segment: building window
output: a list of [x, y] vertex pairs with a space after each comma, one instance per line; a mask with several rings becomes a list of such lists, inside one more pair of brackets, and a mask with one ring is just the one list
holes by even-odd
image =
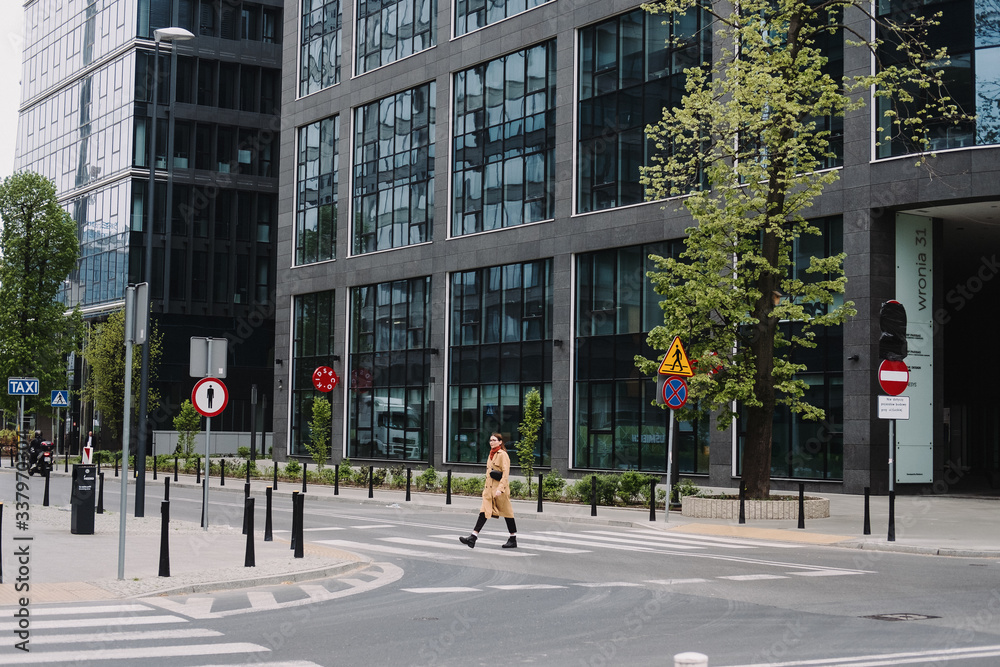
[[[997, 102], [1000, 91], [1000, 70], [996, 48], [1000, 43], [994, 3], [983, 0], [947, 0], [913, 8], [885, 0], [879, 0], [878, 15], [905, 25], [911, 15], [930, 17], [939, 14], [927, 29], [927, 43], [933, 50], [946, 45], [949, 58], [943, 61], [931, 61], [942, 73], [950, 104], [955, 104], [967, 115], [977, 114], [977, 118], [956, 122], [942, 118], [927, 118], [922, 124], [929, 132], [930, 145], [926, 149], [932, 151], [996, 143], [1000, 143], [1000, 115]], [[901, 132], [898, 137], [889, 114], [894, 112], [900, 120], [916, 116], [921, 106], [929, 104], [928, 91], [912, 89], [913, 102], [905, 103], [883, 97], [876, 98], [876, 125], [883, 128], [878, 137], [877, 158], [883, 158], [923, 151], [924, 147], [909, 136], [912, 132]], [[876, 60], [886, 67], [898, 64], [903, 55], [897, 51], [895, 39], [880, 30], [877, 37], [882, 40]]]
[[435, 82], [429, 83], [382, 99], [356, 109], [353, 199], [354, 214], [353, 253], [358, 254], [404, 246], [429, 241], [434, 208], [434, 164]]
[[430, 381], [430, 277], [423, 277], [359, 287], [352, 289], [352, 329], [350, 345], [349, 420], [348, 456], [352, 458], [375, 458], [417, 461], [427, 461], [429, 387]]
[[536, 465], [551, 466], [551, 433], [552, 303], [551, 259], [487, 268], [451, 274], [451, 339], [450, 344], [448, 462], [485, 462], [489, 452], [489, 434], [496, 431], [516, 441], [526, 394], [533, 388], [541, 393], [545, 422], [534, 456]]
[[546, 3], [551, 0], [456, 0], [455, 7], [455, 35], [459, 36], [494, 23]]
[[338, 116], [333, 116], [299, 128], [297, 177], [295, 263], [299, 265], [334, 259], [336, 255], [337, 196], [339, 164], [338, 150], [339, 130]]
[[305, 444], [310, 442], [309, 423], [312, 419], [312, 403], [317, 398], [325, 398], [326, 394], [321, 393], [314, 388], [311, 377], [315, 369], [320, 366], [332, 366], [334, 350], [335, 290], [298, 295], [294, 296], [294, 308], [291, 393], [291, 416], [289, 453], [293, 455], [309, 455]]
[[554, 207], [555, 87], [555, 42], [550, 41], [456, 73], [454, 89], [454, 163], [452, 235], [456, 236], [551, 219]]
[[[808, 371], [795, 375], [808, 384], [804, 400], [825, 410], [825, 419], [821, 421], [806, 420], [780, 404], [776, 409], [773, 423], [772, 476], [778, 478], [843, 480], [843, 437], [844, 417], [843, 368], [843, 325], [814, 328], [816, 346], [812, 348], [797, 347], [792, 354], [792, 362], [806, 365]], [[796, 278], [806, 282], [822, 281], [826, 276], [806, 272], [811, 257], [829, 257], [843, 252], [843, 222], [839, 216], [810, 221], [822, 231], [821, 235], [802, 236], [793, 245], [793, 271]], [[739, 470], [742, 465], [742, 449], [746, 437], [739, 419], [737, 461]], [[815, 315], [825, 314], [829, 308], [841, 305], [843, 296], [838, 294], [838, 301], [831, 306], [813, 304]], [[796, 333], [794, 323], [783, 322], [785, 340]]]
[[435, 44], [435, 22], [437, 10], [437, 0], [358, 0], [357, 11], [357, 72], [361, 74], [429, 48]]
[[[340, 82], [340, 55], [342, 28], [341, 0], [303, 0], [302, 6], [299, 96], [305, 96]], [[271, 27], [269, 38], [268, 13], [265, 9], [264, 18], [264, 41], [274, 41], [274, 26]]]
[[678, 105], [685, 92], [686, 77], [683, 70], [711, 60], [711, 34], [707, 13], [692, 11], [665, 24], [663, 17], [636, 10], [579, 30], [578, 142], [577, 175], [577, 210], [581, 213], [644, 202], [645, 193], [640, 181], [640, 167], [648, 164], [655, 147], [645, 136], [645, 127], [662, 119], [662, 108]]
[[[667, 412], [653, 404], [657, 383], [639, 372], [633, 360], [637, 354], [653, 359], [657, 353], [646, 344], [647, 332], [663, 322], [659, 299], [645, 273], [655, 268], [648, 255], [676, 257], [684, 247], [680, 240], [600, 251], [577, 257], [577, 293], [574, 466], [579, 468], [602, 469], [634, 469], [665, 473], [667, 461]], [[708, 473], [708, 420], [679, 423], [680, 438], [675, 441], [675, 455], [680, 473]]]

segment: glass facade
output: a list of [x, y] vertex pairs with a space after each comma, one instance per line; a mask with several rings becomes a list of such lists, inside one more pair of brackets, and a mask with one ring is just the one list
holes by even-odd
[[348, 457], [353, 458], [377, 458], [426, 462], [429, 439], [429, 386], [431, 381], [430, 348], [431, 311], [430, 306], [430, 277], [423, 277], [352, 288], [352, 319], [350, 349], [350, 377], [348, 391]]
[[497, 22], [543, 4], [552, 0], [456, 0], [455, 4], [454, 27], [455, 36], [459, 36]]
[[[827, 412], [823, 422], [807, 421], [780, 404], [776, 409], [773, 423], [772, 476], [781, 478], [843, 480], [843, 435], [844, 413], [843, 370], [843, 326], [816, 328], [816, 348], [796, 348], [792, 355], [792, 362], [805, 364], [808, 370], [795, 376], [809, 384], [804, 399]], [[810, 256], [822, 257], [839, 254], [843, 249], [843, 223], [839, 216], [812, 221], [823, 233], [801, 237], [794, 245], [794, 276], [804, 282], [814, 282], [825, 277], [807, 272]], [[739, 464], [745, 435], [740, 420], [737, 458]], [[793, 324], [784, 323], [786, 339]], [[814, 304], [815, 309], [827, 309], [824, 304]]]
[[342, 17], [341, 0], [301, 0], [301, 11], [299, 95], [304, 96], [331, 86], [340, 82], [340, 70], [342, 31]]
[[[931, 62], [942, 72], [950, 99], [965, 113], [976, 118], [956, 124], [941, 118], [932, 118], [927, 121], [930, 131], [930, 151], [1000, 143], [1000, 30], [998, 26], [996, 4], [987, 0], [951, 0], [926, 2], [917, 7], [888, 0], [880, 0], [878, 7], [879, 16], [903, 22], [912, 14], [930, 17], [940, 12], [940, 16], [928, 30], [927, 43], [932, 50], [947, 46], [948, 59], [944, 62]], [[877, 98], [876, 123], [884, 129], [880, 134], [876, 154], [879, 159], [916, 152], [923, 149], [907, 137], [901, 136], [886, 140], [885, 135], [892, 132], [887, 112], [893, 109], [902, 119], [916, 114], [916, 109], [928, 102], [925, 91], [913, 90], [914, 102], [906, 104], [881, 97]], [[877, 57], [886, 67], [895, 64], [900, 57], [890, 36], [879, 34], [886, 40]]]
[[312, 382], [312, 374], [318, 366], [329, 366], [333, 364], [334, 344], [335, 290], [298, 295], [294, 297], [293, 343], [290, 396], [291, 403], [290, 444], [290, 455], [309, 455], [306, 445], [310, 440], [309, 423], [312, 419], [312, 403], [317, 398], [326, 398], [327, 394], [317, 391]]
[[336, 255], [337, 205], [337, 192], [339, 168], [339, 116], [333, 116], [299, 128], [298, 137], [295, 256], [295, 263], [299, 265], [334, 259]]
[[358, 0], [356, 36], [357, 73], [361, 74], [434, 46], [436, 41], [437, 0]]
[[464, 70], [455, 74], [453, 139], [454, 149], [451, 235], [456, 236], [551, 219], [554, 211], [555, 154], [555, 41], [549, 41]]
[[645, 136], [645, 127], [662, 119], [662, 109], [678, 104], [685, 92], [686, 77], [683, 70], [711, 60], [711, 30], [707, 13], [692, 11], [668, 21], [639, 9], [579, 30], [578, 83], [577, 210], [581, 213], [644, 202], [645, 193], [639, 179], [639, 167], [647, 164], [655, 149]]
[[[575, 427], [573, 459], [576, 467], [594, 469], [634, 469], [655, 472], [666, 472], [668, 413], [654, 404], [656, 382], [640, 373], [633, 362], [636, 355], [654, 358], [658, 354], [646, 344], [648, 332], [663, 321], [659, 300], [646, 273], [656, 269], [649, 254], [675, 258], [683, 249], [683, 240], [604, 250], [577, 256]], [[679, 422], [679, 439], [675, 440], [675, 453], [679, 473], [708, 473], [708, 420], [693, 422]]]
[[430, 241], [434, 210], [434, 170], [435, 82], [431, 82], [360, 107], [355, 111], [353, 205], [354, 210], [353, 253], [360, 254]]
[[542, 397], [544, 424], [535, 453], [535, 465], [546, 466], [551, 464], [552, 301], [553, 295], [551, 260], [541, 260], [454, 273], [451, 278], [451, 338], [450, 343], [448, 461], [483, 463], [488, 457], [490, 432], [501, 432], [511, 441], [516, 441], [526, 394], [536, 388]]

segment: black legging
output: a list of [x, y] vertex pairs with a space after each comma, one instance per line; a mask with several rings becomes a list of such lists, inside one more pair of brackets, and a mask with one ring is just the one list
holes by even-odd
[[[480, 532], [487, 520], [486, 513], [480, 512], [474, 531], [476, 533]], [[508, 530], [511, 535], [516, 534], [516, 525], [514, 517], [504, 517], [505, 519]]]

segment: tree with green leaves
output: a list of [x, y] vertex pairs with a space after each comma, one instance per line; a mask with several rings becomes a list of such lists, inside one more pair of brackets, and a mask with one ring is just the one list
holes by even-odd
[[[65, 281], [76, 266], [79, 250], [75, 224], [67, 212], [59, 206], [53, 182], [35, 173], [21, 172], [8, 177], [0, 185], [0, 216], [2, 223], [0, 234], [0, 373], [5, 377], [38, 377], [41, 391], [38, 397], [29, 397], [36, 409], [49, 410], [49, 390], [64, 388], [67, 384], [67, 355], [78, 350], [83, 329], [81, 316], [76, 308], [67, 313], [67, 307], [59, 299]], [[5, 409], [15, 409], [14, 398], [3, 394], [0, 403]]]
[[523, 419], [518, 429], [519, 439], [516, 448], [521, 469], [528, 482], [528, 494], [530, 498], [534, 466], [535, 448], [543, 422], [540, 392], [533, 388], [525, 396], [525, 401], [523, 411]]
[[306, 446], [319, 470], [322, 470], [329, 457], [330, 451], [332, 406], [325, 397], [318, 397], [313, 400], [312, 409], [312, 419], [309, 423], [310, 439]]
[[[95, 402], [95, 408], [103, 414], [103, 424], [107, 427], [114, 442], [120, 442], [125, 408], [124, 404], [125, 374], [125, 312], [121, 310], [112, 313], [105, 322], [96, 324], [92, 329], [84, 345], [83, 355], [90, 369], [83, 388], [84, 397]], [[150, 412], [155, 411], [159, 404], [159, 394], [152, 386], [162, 354], [162, 335], [159, 331], [155, 318], [151, 317], [146, 344], [150, 345], [150, 386], [147, 404]], [[142, 345], [135, 345], [133, 349], [131, 418], [135, 418], [138, 412], [141, 366], [137, 361], [141, 356]]]
[[[736, 417], [742, 418], [746, 436], [742, 457], [742, 479], [751, 498], [765, 498], [770, 492], [772, 422], [776, 406], [783, 405], [804, 418], [822, 420], [825, 411], [804, 401], [806, 383], [796, 375], [807, 369], [791, 355], [797, 347], [814, 347], [817, 328], [841, 324], [855, 313], [853, 303], [845, 300], [844, 253], [809, 258], [807, 267], [794, 265], [794, 254], [801, 241], [822, 232], [805, 217], [814, 201], [841, 173], [828, 167], [838, 159], [830, 121], [865, 106], [868, 90], [889, 101], [878, 136], [883, 141], [897, 135], [926, 148], [930, 122], [958, 122], [966, 118], [948, 97], [941, 72], [948, 56], [942, 50], [932, 51], [924, 41], [928, 20], [910, 19], [906, 25], [873, 16], [871, 3], [854, 0], [740, 0], [733, 3], [708, 0], [660, 0], [643, 6], [649, 11], [671, 17], [701, 10], [709, 15], [716, 47], [713, 62], [687, 69], [686, 93], [678, 107], [664, 109], [662, 121], [646, 129], [658, 152], [641, 174], [649, 199], [684, 195], [683, 204], [693, 219], [680, 258], [654, 257], [657, 270], [649, 273], [656, 291], [662, 295], [663, 322], [647, 338], [653, 349], [666, 350], [675, 336], [680, 336], [691, 358], [701, 361], [689, 383], [691, 399], [681, 418], [716, 414], [719, 428], [728, 428]], [[845, 39], [855, 47], [867, 48], [879, 63], [874, 70], [846, 75], [829, 67], [822, 45]], [[642, 371], [655, 376], [657, 359], [635, 358]], [[891, 63], [881, 58], [891, 52]]]
[[178, 414], [173, 420], [173, 425], [178, 434], [178, 438], [176, 452], [188, 456], [193, 453], [196, 443], [196, 439], [200, 431], [201, 417], [189, 399], [185, 399]]

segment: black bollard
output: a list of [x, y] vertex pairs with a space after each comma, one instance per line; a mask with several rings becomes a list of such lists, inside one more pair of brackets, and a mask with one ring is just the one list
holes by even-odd
[[273, 481], [272, 485], [273, 489], [277, 489], [278, 479], [278, 466], [277, 461], [274, 461], [273, 474]]
[[153, 475], [153, 481], [157, 480], [157, 475], [158, 473], [157, 468], [158, 468], [156, 456], [152, 456], [154, 457], [151, 457], [152, 461]]
[[591, 516], [597, 516], [597, 480], [596, 475], [592, 475], [591, 492]]
[[651, 478], [650, 483], [650, 495], [649, 516], [649, 520], [654, 523], [656, 519], [655, 515], [656, 499], [656, 480]]
[[255, 557], [253, 531], [254, 529], [254, 507], [255, 499], [250, 497], [246, 497], [244, 507], [244, 516], [245, 534], [247, 535], [245, 561], [244, 567], [255, 567]]
[[[245, 501], [250, 498], [250, 483], [246, 482], [244, 486], [244, 495]], [[248, 531], [247, 515], [245, 511], [244, 515], [243, 530], [242, 534], [246, 535]]]
[[99, 481], [98, 499], [97, 504], [96, 513], [100, 514], [104, 513], [103, 501], [104, 473], [102, 472], [98, 475]]
[[745, 509], [745, 501], [746, 489], [741, 479], [740, 483], [739, 494], [739, 517], [738, 524], [746, 524]]
[[220, 486], [225, 486], [226, 459], [222, 458], [220, 462]]
[[164, 480], [165, 484], [164, 489], [164, 501], [169, 501], [170, 483], [170, 478], [165, 476]]
[[161, 502], [161, 537], [160, 548], [159, 569], [158, 576], [165, 577], [170, 577], [169, 552], [169, 501], [165, 500]]
[[265, 521], [264, 542], [273, 541], [272, 526], [272, 488], [268, 487], [266, 490], [266, 510]]
[[245, 463], [246, 472], [245, 483], [248, 484], [250, 483], [250, 474], [251, 464], [249, 460], [248, 459]]
[[297, 535], [295, 542], [294, 557], [297, 558], [304, 558], [304, 539], [303, 535], [304, 513], [304, 495], [299, 495], [297, 501], [298, 513], [298, 520], [297, 524], [298, 528]]
[[196, 484], [201, 485], [201, 474], [200, 457], [196, 457]]
[[335, 481], [334, 488], [334, 495], [339, 495], [339, 465], [336, 465], [335, 468], [334, 483]]
[[406, 501], [410, 501], [411, 497], [411, 483], [412, 469], [407, 467], [406, 488], [406, 495], [405, 497]]
[[117, 452], [115, 455], [115, 460], [114, 473], [115, 477], [119, 477], [119, 455]]
[[368, 494], [368, 498], [373, 498], [373, 486], [374, 470], [373, 466], [369, 466]]
[[450, 469], [447, 473], [447, 483], [446, 500], [446, 504], [450, 505], [452, 502], [451, 493], [452, 495], [452, 472]]
[[887, 541], [891, 542], [895, 541], [895, 518], [894, 514], [895, 498], [895, 491], [889, 491], [889, 507], [888, 532]]
[[302, 467], [302, 487], [301, 489], [302, 493], [306, 493], [307, 489], [307, 462], [303, 462]]
[[[68, 473], [68, 464], [69, 448], [70, 447], [66, 446], [64, 452], [64, 473]], [[12, 464], [13, 468], [13, 452], [11, 456]]]
[[543, 496], [542, 492], [543, 476], [540, 472], [538, 478], [538, 485], [537, 512], [540, 513], [543, 511]]
[[863, 535], [871, 535], [870, 508], [870, 487], [865, 487], [864, 490], [865, 499], [864, 506], [864, 512]]
[[799, 510], [798, 523], [798, 529], [805, 529], [804, 493], [804, 483], [799, 483], [798, 512]]
[[291, 532], [290, 549], [295, 550], [296, 539], [298, 532], [298, 515], [297, 511], [299, 491], [292, 491], [292, 521]]
[[178, 480], [178, 457], [179, 456], [175, 455], [174, 460], [174, 470], [173, 477], [175, 484]]
[[47, 471], [44, 477], [43, 506], [49, 507], [50, 475]]

